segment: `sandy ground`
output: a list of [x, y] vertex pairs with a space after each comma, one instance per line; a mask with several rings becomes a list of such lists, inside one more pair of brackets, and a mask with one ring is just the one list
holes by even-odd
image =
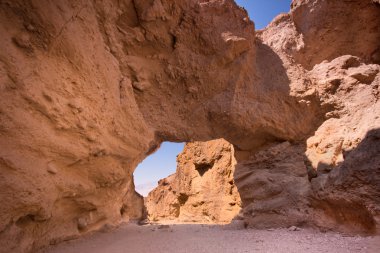
[[220, 253], [240, 253], [253, 252], [282, 253], [305, 252], [309, 253], [318, 252], [348, 253], [355, 252], [363, 252], [374, 253], [380, 252], [380, 236], [363, 237], [357, 236], [349, 236], [331, 232], [323, 233], [309, 229], [302, 229], [299, 231], [290, 231], [287, 229], [265, 230], [241, 229], [240, 226], [232, 225], [222, 226], [200, 225], [173, 225], [161, 227], [157, 225], [151, 225], [139, 226], [135, 224], [128, 224], [110, 232], [102, 233], [101, 232], [76, 240], [63, 243], [49, 249], [42, 251], [48, 253], [171, 253], [211, 253], [215, 252]]

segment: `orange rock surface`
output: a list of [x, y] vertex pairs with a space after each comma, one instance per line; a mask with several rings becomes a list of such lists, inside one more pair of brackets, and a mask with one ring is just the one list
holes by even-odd
[[245, 214], [249, 226], [257, 226], [272, 219], [274, 225], [297, 223], [358, 232], [379, 232], [379, 152], [379, 29], [380, 19], [379, 2], [370, 0], [319, 0], [293, 1], [291, 13], [278, 16], [266, 29], [256, 32], [246, 12], [231, 0], [204, 0], [46, 1], [5, 0], [0, 2], [0, 228], [0, 252], [27, 252], [131, 219], [139, 219], [143, 214], [143, 199], [135, 192], [132, 174], [138, 163], [157, 149], [162, 141], [192, 142], [223, 138], [234, 145], [237, 166], [235, 174], [248, 173], [242, 177], [235, 177], [244, 210], [252, 210]]

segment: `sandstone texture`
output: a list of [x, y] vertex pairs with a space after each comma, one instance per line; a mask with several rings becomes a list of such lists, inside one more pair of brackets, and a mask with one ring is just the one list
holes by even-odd
[[160, 180], [157, 188], [150, 192], [145, 201], [149, 220], [154, 222], [161, 221], [184, 222], [219, 223], [229, 223], [239, 213], [241, 204], [240, 197], [234, 182], [233, 176], [236, 162], [232, 145], [223, 139], [204, 142], [197, 142], [187, 143], [182, 153], [177, 158], [177, 168], [176, 173], [164, 179]]
[[[259, 151], [242, 155], [235, 171], [235, 179], [243, 204], [243, 212], [249, 226], [262, 227], [308, 225], [348, 232], [371, 233], [379, 231], [380, 184], [379, 153], [380, 104], [379, 100], [380, 68], [375, 56], [379, 49], [377, 41], [380, 35], [379, 19], [380, 11], [379, 5], [371, 1], [352, 1], [347, 4], [340, 1], [293, 1], [290, 14], [281, 14], [265, 29], [257, 33], [258, 40], [273, 49], [282, 60], [291, 78], [296, 72], [299, 77], [304, 76], [303, 85], [298, 81], [291, 82], [299, 85], [292, 91], [317, 95], [325, 120], [305, 142], [273, 142]], [[338, 33], [341, 24], [349, 24], [356, 31], [347, 47], [340, 46], [351, 35]], [[337, 20], [325, 18], [319, 21], [311, 13], [323, 11], [326, 18], [333, 13], [342, 11], [346, 13]], [[349, 6], [356, 8], [360, 7], [358, 21], [351, 17]], [[358, 43], [354, 42], [361, 32], [366, 33], [365, 41], [358, 37]], [[330, 27], [324, 31], [321, 26]]]
[[326, 120], [306, 142], [281, 142], [269, 144], [258, 152], [246, 154], [239, 160], [235, 173], [235, 179], [243, 204], [243, 212], [249, 224], [254, 227], [264, 227], [302, 225], [313, 225], [327, 229], [336, 229], [347, 232], [375, 232], [378, 228], [380, 200], [379, 147], [380, 105], [379, 101], [380, 65], [365, 65], [355, 56], [342, 56], [330, 62], [324, 62], [315, 66], [308, 74], [313, 87], [311, 91], [319, 94], [323, 105], [333, 109], [326, 113]]
[[333, 229], [361, 232], [379, 232], [379, 179], [379, 42], [380, 7], [378, 1], [366, 0], [293, 0], [291, 13], [278, 16], [266, 29], [256, 32], [245, 11], [230, 0], [191, 0], [59, 1], [3, 0], [0, 4], [0, 230], [0, 252], [27, 252], [125, 221], [141, 218], [144, 214], [143, 199], [135, 192], [132, 174], [138, 163], [157, 149], [162, 141], [206, 141], [222, 138], [233, 144], [236, 160], [235, 181], [242, 200], [243, 212], [249, 226], [277, 226], [307, 224]]

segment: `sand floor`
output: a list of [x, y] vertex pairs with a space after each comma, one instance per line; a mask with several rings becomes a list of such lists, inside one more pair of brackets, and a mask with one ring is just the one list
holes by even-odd
[[42, 251], [48, 253], [172, 253], [245, 253], [250, 252], [285, 253], [308, 252], [306, 253], [321, 252], [343, 253], [360, 252], [376, 253], [380, 252], [380, 236], [360, 237], [362, 236], [349, 236], [331, 232], [323, 233], [310, 229], [302, 229], [299, 231], [290, 231], [286, 229], [265, 230], [243, 229], [238, 226], [232, 225], [222, 226], [200, 225], [172, 225], [159, 228], [159, 225], [149, 225], [141, 226], [134, 224], [127, 224], [109, 232], [99, 232], [80, 239], [66, 242]]

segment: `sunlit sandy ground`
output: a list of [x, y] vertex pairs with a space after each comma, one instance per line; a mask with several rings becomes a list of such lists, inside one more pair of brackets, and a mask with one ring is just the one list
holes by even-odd
[[299, 231], [290, 231], [286, 229], [264, 230], [244, 229], [238, 225], [229, 225], [225, 226], [217, 225], [202, 225], [198, 224], [192, 225], [187, 224], [165, 225], [147, 225], [141, 226], [134, 224], [125, 224], [112, 231], [106, 232], [99, 232], [83, 238], [63, 243], [45, 250], [42, 252], [53, 253], [172, 253], [240, 253], [247, 252], [288, 253], [305, 252], [309, 253], [318, 252], [346, 253], [357, 252], [363, 252], [374, 253], [380, 252], [380, 236], [371, 236], [367, 237], [353, 236], [330, 232], [324, 233], [310, 229], [302, 229]]

